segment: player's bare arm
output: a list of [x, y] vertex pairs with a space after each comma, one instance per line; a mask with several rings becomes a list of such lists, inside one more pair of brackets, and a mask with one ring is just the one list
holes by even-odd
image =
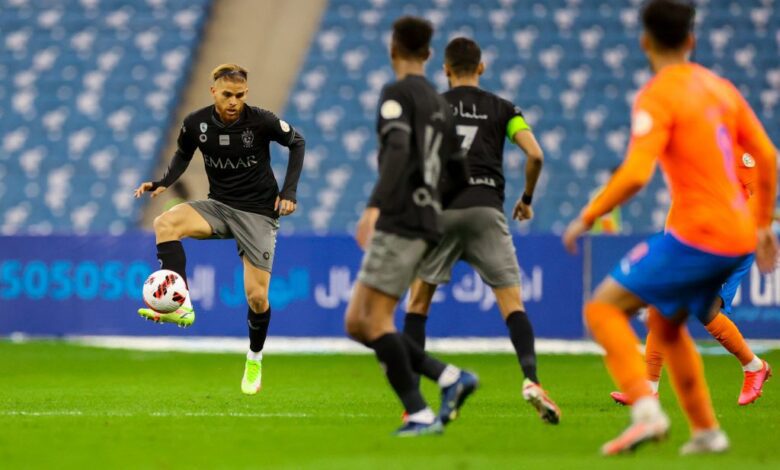
[[517, 132], [514, 137], [514, 142], [526, 154], [525, 177], [525, 188], [521, 196], [516, 203], [513, 212], [513, 218], [520, 221], [533, 219], [533, 213], [532, 202], [535, 189], [537, 183], [543, 167], [544, 157], [542, 150], [531, 129]]

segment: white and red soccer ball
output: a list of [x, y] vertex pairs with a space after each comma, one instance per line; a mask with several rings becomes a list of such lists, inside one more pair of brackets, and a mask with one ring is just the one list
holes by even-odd
[[162, 269], [155, 272], [150, 275], [144, 283], [143, 288], [143, 299], [147, 306], [153, 310], [160, 313], [169, 313], [175, 311], [184, 304], [188, 294], [188, 290], [186, 284], [181, 276], [174, 271]]

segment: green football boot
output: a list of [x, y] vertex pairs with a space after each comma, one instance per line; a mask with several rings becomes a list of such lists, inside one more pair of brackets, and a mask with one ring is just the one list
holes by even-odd
[[262, 381], [262, 359], [258, 360], [246, 359], [244, 374], [242, 379], [241, 388], [242, 392], [247, 395], [254, 395], [261, 389]]
[[138, 314], [147, 320], [153, 321], [157, 323], [172, 323], [184, 328], [191, 326], [195, 319], [194, 309], [190, 307], [181, 306], [176, 311], [168, 313], [160, 313], [148, 308], [142, 308], [138, 309]]

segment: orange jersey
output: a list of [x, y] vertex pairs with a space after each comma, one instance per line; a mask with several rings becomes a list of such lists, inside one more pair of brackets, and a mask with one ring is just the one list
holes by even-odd
[[[710, 253], [735, 257], [754, 251], [756, 244], [756, 222], [761, 227], [769, 227], [774, 207], [776, 176], [776, 149], [748, 104], [732, 84], [697, 64], [687, 63], [665, 67], [639, 93], [633, 110], [632, 123], [632, 136], [625, 161], [602, 192], [583, 210], [582, 219], [589, 224], [636, 193], [650, 180], [658, 160], [671, 194], [672, 204], [668, 215], [666, 230], [684, 243]], [[753, 185], [756, 196], [756, 213], [750, 214], [738, 173], [736, 148], [743, 149], [755, 158], [756, 179]]]

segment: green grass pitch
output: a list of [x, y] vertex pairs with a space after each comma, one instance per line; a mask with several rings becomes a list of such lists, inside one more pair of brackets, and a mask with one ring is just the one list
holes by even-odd
[[[770, 381], [757, 404], [742, 409], [735, 404], [741, 382], [741, 369], [731, 356], [706, 356], [706, 369], [719, 419], [732, 440], [732, 450], [724, 456], [678, 457], [678, 449], [688, 437], [688, 430], [666, 380], [662, 386], [662, 401], [673, 421], [669, 441], [645, 446], [633, 455], [608, 459], [598, 456], [599, 445], [616, 435], [628, 422], [628, 410], [613, 404], [607, 395], [613, 388], [599, 356], [540, 356], [540, 378], [564, 411], [558, 427], [544, 425], [520, 397], [520, 371], [512, 355], [478, 355], [444, 356], [448, 360], [478, 372], [483, 384], [464, 409], [461, 418], [446, 429], [445, 435], [402, 440], [389, 435], [399, 425], [401, 410], [372, 356], [296, 355], [282, 356], [268, 353], [264, 361], [264, 388], [258, 396], [246, 397], [239, 392], [243, 363], [242, 355], [162, 353], [94, 349], [53, 342], [14, 344], [0, 341], [0, 468], [17, 468], [405, 468], [656, 468], [780, 468], [780, 381]], [[427, 383], [424, 391], [434, 408], [439, 406], [435, 388]], [[780, 350], [764, 356], [780, 367]]]

